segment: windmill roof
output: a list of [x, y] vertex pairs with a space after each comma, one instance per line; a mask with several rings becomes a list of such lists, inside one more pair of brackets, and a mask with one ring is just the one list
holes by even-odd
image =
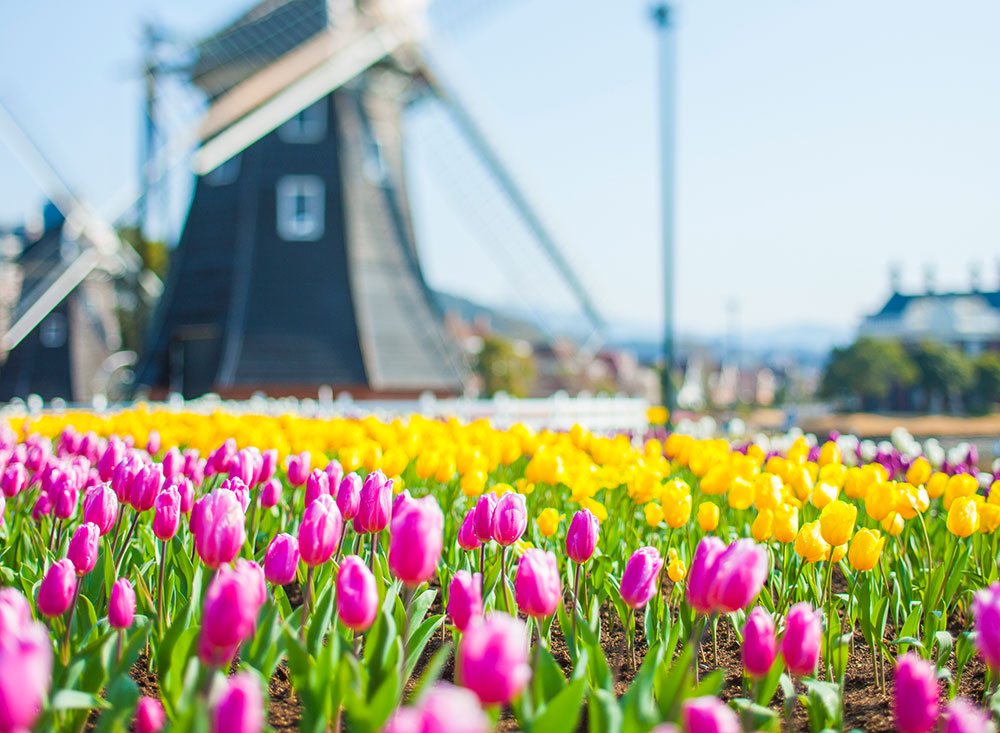
[[950, 300], [972, 298], [985, 300], [989, 307], [1000, 310], [1000, 290], [996, 291], [983, 291], [905, 294], [896, 292], [892, 294], [881, 310], [874, 317], [899, 316], [917, 301], [943, 303]]

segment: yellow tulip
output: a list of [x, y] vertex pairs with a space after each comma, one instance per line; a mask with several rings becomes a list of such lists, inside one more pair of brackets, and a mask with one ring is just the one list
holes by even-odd
[[480, 495], [484, 490], [487, 478], [484, 472], [476, 471], [463, 475], [460, 481], [460, 487], [464, 495], [470, 498], [474, 498]]
[[761, 509], [751, 525], [751, 532], [755, 540], [762, 543], [770, 540], [774, 523], [774, 513], [769, 509]]
[[679, 496], [675, 495], [672, 497], [664, 497], [663, 510], [664, 519], [669, 527], [676, 529], [685, 525], [690, 518], [692, 507], [691, 495], [687, 495]]
[[831, 463], [821, 467], [818, 476], [818, 480], [832, 485], [840, 489], [842, 488], [846, 479], [849, 468], [839, 463]]
[[790, 468], [786, 477], [786, 483], [791, 489], [800, 502], [806, 502], [812, 493], [813, 487], [813, 478], [805, 466], [799, 465]]
[[926, 488], [930, 498], [939, 498], [944, 494], [946, 486], [948, 482], [949, 476], [942, 472], [934, 472], [929, 478], [926, 483]]
[[947, 529], [954, 535], [965, 538], [974, 533], [978, 525], [978, 515], [976, 503], [972, 497], [966, 496], [955, 497], [948, 512], [947, 521]]
[[712, 502], [704, 501], [699, 504], [697, 517], [699, 525], [704, 532], [710, 532], [715, 530], [719, 523], [720, 514], [718, 505]]
[[822, 510], [832, 502], [836, 501], [839, 492], [836, 486], [824, 482], [816, 483], [810, 498], [810, 502], [817, 508]]
[[897, 489], [895, 483], [891, 482], [873, 484], [869, 489], [865, 501], [865, 509], [869, 516], [876, 521], [881, 521], [895, 510]]
[[737, 477], [732, 483], [728, 493], [727, 500], [730, 507], [739, 510], [744, 510], [748, 508], [752, 505], [754, 498], [754, 492], [753, 485], [743, 478]]
[[772, 510], [776, 508], [782, 502], [783, 494], [783, 485], [780, 478], [777, 476], [765, 473], [760, 475], [755, 479], [754, 484], [755, 495], [754, 500], [754, 505], [759, 511], [767, 509]]
[[846, 543], [832, 548], [832, 551], [830, 561], [835, 564], [839, 562], [846, 556], [848, 547]]
[[805, 523], [799, 531], [794, 544], [794, 550], [805, 562], [810, 563], [826, 560], [829, 556], [831, 547], [823, 538], [820, 529], [819, 521]]
[[836, 443], [832, 441], [827, 441], [821, 448], [817, 464], [821, 467], [831, 464], [839, 464], [841, 461], [841, 453]]
[[542, 535], [550, 537], [556, 533], [560, 522], [563, 516], [559, 514], [557, 510], [549, 506], [543, 510], [536, 519], [536, 522]]
[[955, 474], [948, 479], [943, 496], [943, 506], [946, 511], [950, 509], [953, 502], [957, 499], [963, 497], [969, 497], [977, 493], [978, 487], [978, 483], [975, 477], [968, 474]]
[[847, 470], [842, 487], [843, 493], [848, 497], [855, 500], [863, 498], [863, 489], [867, 488], [863, 481], [864, 476], [861, 468], [857, 467], [852, 467]]
[[1000, 505], [996, 504], [984, 503], [977, 506], [977, 510], [979, 517], [979, 531], [983, 534], [990, 534], [997, 530], [1000, 525]]
[[424, 450], [418, 455], [415, 470], [420, 479], [427, 480], [434, 476], [437, 469], [440, 458], [436, 451], [428, 450]]
[[734, 477], [733, 471], [728, 466], [720, 465], [716, 465], [710, 468], [700, 482], [700, 488], [703, 493], [709, 495], [720, 495], [725, 494]]
[[918, 457], [911, 465], [907, 471], [905, 476], [907, 483], [917, 486], [925, 485], [932, 475], [932, 467], [925, 457]]
[[907, 483], [897, 484], [899, 491], [897, 495], [895, 509], [903, 518], [908, 520], [914, 518], [918, 512], [922, 513], [928, 509], [929, 505], [929, 497], [926, 490], [923, 486], [917, 486]]
[[885, 540], [878, 530], [863, 529], [858, 531], [851, 543], [848, 558], [851, 565], [857, 571], [866, 572], [872, 570], [878, 562]]
[[650, 502], [644, 505], [645, 520], [650, 527], [656, 527], [664, 520], [664, 515], [661, 506], [655, 502]]
[[887, 534], [891, 536], [898, 536], [903, 530], [905, 523], [903, 517], [893, 511], [888, 514], [885, 518], [881, 520], [880, 525]]
[[838, 500], [830, 503], [822, 510], [819, 520], [823, 539], [832, 546], [838, 546], [847, 542], [852, 535], [857, 516], [857, 507]]
[[1000, 505], [1000, 480], [992, 482], [987, 498], [987, 503], [992, 504]]
[[794, 506], [787, 504], [781, 504], [774, 511], [773, 521], [771, 530], [775, 539], [784, 544], [794, 542], [798, 533], [798, 509]]
[[602, 523], [608, 519], [608, 513], [606, 507], [601, 502], [589, 497], [581, 501], [581, 507], [588, 509], [593, 513], [600, 523]]
[[675, 556], [669, 563], [667, 569], [668, 576], [672, 582], [679, 583], [684, 580], [686, 573], [686, 567], [683, 561]]
[[497, 483], [489, 490], [493, 493], [498, 497], [500, 497], [509, 492], [513, 492], [513, 487], [507, 483]]

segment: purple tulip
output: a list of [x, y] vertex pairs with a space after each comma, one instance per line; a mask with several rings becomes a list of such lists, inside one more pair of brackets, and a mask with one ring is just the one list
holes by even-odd
[[822, 637], [822, 617], [820, 612], [816, 610], [807, 602], [803, 601], [792, 606], [785, 619], [785, 630], [780, 643], [781, 653], [790, 672], [794, 675], [801, 676], [812, 675], [819, 663]]
[[338, 617], [345, 626], [356, 632], [362, 632], [368, 629], [375, 620], [378, 608], [378, 591], [375, 578], [362, 559], [355, 555], [349, 555], [341, 561], [336, 583], [336, 600]]
[[280, 533], [272, 540], [266, 552], [264, 568], [265, 576], [270, 583], [277, 585], [285, 585], [292, 582], [295, 577], [300, 555], [298, 540], [294, 537], [286, 533]]
[[567, 533], [566, 544], [567, 554], [572, 561], [581, 564], [587, 562], [592, 556], [595, 550], [599, 535], [599, 523], [597, 518], [590, 510], [585, 508], [575, 513]]
[[135, 615], [136, 607], [136, 598], [134, 590], [130, 582], [125, 578], [119, 578], [112, 587], [108, 610], [108, 617], [109, 623], [113, 628], [122, 630], [131, 626]]
[[409, 501], [403, 511], [392, 519], [388, 564], [393, 574], [408, 586], [415, 586], [429, 579], [434, 575], [443, 547], [443, 535], [444, 517], [436, 500], [431, 495]]
[[561, 582], [556, 558], [553, 553], [534, 548], [526, 550], [520, 559], [514, 583], [517, 606], [527, 615], [539, 620], [555, 613], [562, 596]]
[[71, 605], [77, 582], [76, 571], [72, 561], [67, 558], [55, 562], [51, 565], [43, 578], [39, 587], [36, 604], [39, 612], [48, 617], [58, 616], [67, 611]]
[[664, 565], [663, 559], [654, 547], [646, 546], [635, 551], [627, 562], [620, 586], [620, 590], [623, 601], [630, 607], [634, 609], [643, 608], [656, 592], [658, 576]]
[[529, 641], [525, 622], [501, 612], [491, 612], [481, 621], [472, 622], [467, 628], [458, 649], [458, 676], [461, 685], [473, 691], [484, 705], [498, 705], [507, 703], [524, 689], [532, 674], [528, 661]]
[[502, 547], [510, 546], [520, 539], [527, 527], [527, 514], [525, 495], [509, 492], [500, 497], [493, 515], [493, 538]]
[[742, 655], [744, 667], [749, 675], [754, 678], [761, 678], [767, 675], [777, 655], [777, 643], [774, 620], [770, 613], [761, 606], [757, 606], [749, 614], [743, 629], [743, 640]]
[[897, 658], [896, 663], [894, 686], [894, 715], [897, 730], [901, 733], [926, 733], [935, 727], [938, 719], [938, 703], [939, 693], [934, 666], [913, 653], [909, 652]]
[[460, 570], [455, 573], [449, 586], [449, 592], [447, 606], [447, 612], [455, 627], [464, 632], [470, 624], [483, 616], [483, 604], [481, 592], [482, 576], [478, 573], [472, 574], [464, 570]]

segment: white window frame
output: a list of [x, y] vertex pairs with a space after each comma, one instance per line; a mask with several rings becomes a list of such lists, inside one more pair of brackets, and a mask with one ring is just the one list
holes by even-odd
[[239, 176], [241, 165], [241, 158], [240, 154], [236, 154], [203, 176], [204, 181], [209, 185], [214, 186], [222, 186], [231, 184], [236, 181]]
[[[323, 179], [318, 176], [308, 175], [295, 175], [279, 178], [276, 188], [276, 225], [279, 236], [286, 241], [316, 241], [322, 237], [325, 225], [325, 185]], [[303, 204], [300, 210], [300, 200]]]
[[278, 129], [279, 138], [284, 142], [296, 144], [309, 144], [319, 142], [325, 138], [327, 127], [327, 100], [324, 98], [302, 110], [282, 124]]

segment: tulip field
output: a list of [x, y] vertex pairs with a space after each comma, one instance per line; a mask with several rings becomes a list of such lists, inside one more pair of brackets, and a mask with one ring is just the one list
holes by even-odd
[[989, 731], [1000, 718], [1000, 485], [973, 448], [945, 449], [900, 433], [878, 444], [839, 434], [817, 439], [797, 432], [737, 442], [651, 428], [647, 435], [497, 429], [485, 421], [280, 417], [140, 405], [100, 414], [74, 410], [0, 419], [0, 731], [315, 731], [612, 733], [812, 730]]

